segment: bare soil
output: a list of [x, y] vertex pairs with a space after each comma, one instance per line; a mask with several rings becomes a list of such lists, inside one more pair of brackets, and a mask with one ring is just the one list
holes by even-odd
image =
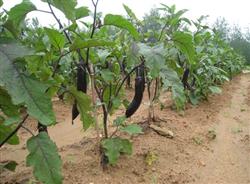
[[[171, 130], [174, 134], [174, 138], [170, 139], [159, 135], [150, 129], [146, 129], [144, 134], [136, 136], [131, 138], [133, 143], [133, 154], [130, 156], [122, 156], [117, 165], [112, 167], [110, 165], [107, 170], [103, 171], [100, 165], [99, 151], [93, 128], [84, 133], [79, 119], [71, 126], [71, 107], [59, 101], [54, 101], [54, 108], [56, 112], [58, 124], [56, 126], [49, 128], [49, 134], [59, 148], [59, 152], [63, 161], [64, 184], [134, 184], [138, 183], [145, 184], [183, 184], [187, 183], [194, 184], [250, 184], [250, 74], [243, 74], [236, 77], [231, 81], [223, 85], [223, 94], [210, 96], [208, 100], [203, 102], [198, 106], [188, 105], [185, 113], [178, 113], [172, 110], [168, 107], [161, 110], [156, 104], [155, 109], [157, 116], [165, 121], [155, 123], [159, 126]], [[4, 171], [0, 176], [0, 183], [36, 183], [32, 175], [32, 169], [25, 166], [25, 157], [27, 154], [25, 142], [29, 138], [29, 134], [22, 130], [19, 134], [21, 139], [21, 144], [17, 146], [6, 145], [0, 149], [0, 161], [11, 160], [15, 160], [19, 164], [15, 172]], [[147, 115], [147, 98], [138, 111], [129, 121], [132, 123], [139, 123], [146, 119]], [[26, 125], [35, 131], [34, 120], [29, 119]], [[164, 104], [171, 104], [171, 99], [167, 95], [162, 97]], [[133, 91], [128, 91], [129, 96], [133, 96]], [[125, 110], [121, 110], [118, 114], [123, 114]], [[151, 159], [152, 165], [148, 164]]]

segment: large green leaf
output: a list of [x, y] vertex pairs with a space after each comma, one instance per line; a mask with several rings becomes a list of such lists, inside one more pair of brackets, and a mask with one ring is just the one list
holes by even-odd
[[114, 46], [114, 42], [109, 41], [101, 39], [92, 39], [84, 40], [77, 38], [77, 40], [76, 38], [70, 47], [70, 50], [75, 50], [80, 49], [93, 47], [106, 46]]
[[123, 4], [123, 6], [125, 10], [131, 19], [137, 21], [135, 22], [139, 23], [139, 21], [135, 14], [134, 13], [127, 5]]
[[31, 137], [27, 142], [27, 148], [29, 152], [29, 154], [26, 159], [27, 165], [28, 166], [32, 166], [34, 175], [37, 179], [43, 183], [48, 184], [61, 184], [63, 178], [61, 172], [62, 162], [58, 153], [58, 151], [56, 145], [49, 137], [47, 133], [43, 132], [42, 132], [35, 136]]
[[90, 97], [86, 94], [80, 91], [77, 91], [77, 89], [73, 87], [69, 88], [70, 92], [75, 98], [77, 102], [77, 108], [80, 113], [81, 118], [83, 125], [84, 130], [87, 130], [94, 122], [94, 120], [92, 116], [91, 115], [92, 110], [91, 101]]
[[186, 101], [186, 98], [183, 85], [181, 81], [176, 72], [172, 69], [167, 67], [163, 70], [161, 70], [160, 75], [161, 78], [163, 83], [163, 87], [166, 88], [171, 88], [172, 94], [172, 99], [173, 99], [178, 110], [183, 109], [184, 106]]
[[63, 35], [59, 32], [57, 30], [48, 28], [44, 28], [46, 33], [47, 34], [52, 45], [60, 50], [61, 49], [62, 49], [65, 43], [65, 39], [64, 35]]
[[3, 4], [3, 1], [1, 0], [0, 1], [0, 8]]
[[73, 21], [75, 20], [75, 8], [77, 4], [77, 0], [41, 0], [44, 2], [48, 2], [52, 5], [60, 10], [65, 14], [66, 18], [67, 18]]
[[24, 1], [19, 4], [18, 4], [12, 8], [10, 10], [8, 13], [8, 20], [5, 22], [4, 27], [8, 30], [17, 38], [20, 31], [20, 26], [21, 22], [25, 19], [26, 15], [30, 12], [36, 10], [36, 7], [28, 0], [22, 0]]
[[160, 44], [153, 47], [148, 46], [145, 44], [140, 44], [138, 45], [140, 49], [139, 52], [141, 54], [146, 58], [146, 64], [148, 68], [149, 66], [149, 75], [153, 78], [155, 78], [159, 76], [159, 73], [161, 69], [164, 69], [165, 65], [165, 57], [166, 51], [163, 45], [164, 44]]
[[102, 69], [100, 72], [102, 77], [104, 80], [104, 81], [108, 83], [108, 82], [112, 82], [114, 79], [114, 73], [112, 72], [108, 69]]
[[8, 20], [13, 21], [13, 23], [15, 26], [19, 26], [21, 22], [25, 19], [26, 15], [30, 12], [36, 10], [36, 9], [35, 5], [28, 0], [24, 0], [19, 4], [10, 9], [10, 11], [8, 13]]
[[35, 79], [31, 77], [26, 75], [20, 71], [18, 63], [14, 62], [16, 58], [22, 57], [31, 53], [28, 49], [14, 42], [8, 42], [4, 44], [0, 44], [0, 86], [7, 90], [10, 95], [12, 99], [13, 104], [17, 105], [20, 104], [26, 104], [27, 108], [29, 114], [39, 120], [42, 124], [46, 125], [50, 125], [55, 123], [55, 116], [52, 109], [52, 105], [51, 100], [45, 92], [47, 90], [47, 86]]
[[85, 6], [77, 8], [76, 7], [75, 14], [75, 18], [76, 20], [79, 19], [89, 16], [90, 10], [89, 11], [88, 7], [83, 7]]
[[195, 50], [193, 42], [193, 38], [191, 34], [183, 32], [176, 31], [173, 35], [173, 40], [175, 44], [180, 50], [182, 52], [186, 55], [190, 63], [190, 64], [194, 64], [195, 54]]
[[109, 163], [113, 165], [116, 164], [117, 161], [121, 153], [124, 153], [130, 155], [132, 154], [132, 145], [130, 141], [126, 139], [122, 139], [118, 137], [114, 138], [104, 139], [101, 143], [101, 144], [105, 151], [105, 155], [108, 157]]
[[123, 16], [117, 15], [107, 14], [104, 19], [104, 25], [112, 25], [120, 28], [125, 29], [137, 40], [139, 39], [139, 34], [136, 29], [129, 21], [122, 17]]

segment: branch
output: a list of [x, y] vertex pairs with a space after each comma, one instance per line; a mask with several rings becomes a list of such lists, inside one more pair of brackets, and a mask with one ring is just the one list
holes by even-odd
[[109, 86], [109, 99], [107, 109], [108, 113], [112, 107], [111, 97], [112, 93], [112, 85], [110, 81]]
[[[94, 4], [94, 15], [93, 20], [92, 29], [91, 33], [90, 38], [94, 38], [93, 37], [96, 27], [96, 21], [97, 9], [98, 1], [100, 0], [95, 1], [97, 2], [95, 4], [93, 0], [92, 1], [93, 6]], [[88, 65], [89, 60], [89, 56], [90, 48], [87, 48], [86, 59], [86, 65]]]
[[31, 134], [33, 136], [35, 136], [33, 132], [29, 129], [23, 125], [21, 125], [21, 127]]
[[166, 28], [168, 24], [168, 22], [166, 22], [166, 23], [162, 29], [160, 35], [158, 39], [158, 41], [160, 41], [163, 35], [163, 33]]
[[121, 89], [121, 88], [126, 80], [131, 74], [132, 73], [139, 67], [145, 63], [145, 61], [143, 57], [141, 57], [142, 62], [138, 65], [133, 68], [126, 76], [122, 81], [119, 86], [117, 90], [116, 89], [115, 97], [116, 97]]
[[22, 126], [24, 122], [25, 122], [29, 115], [27, 114], [23, 119], [13, 131], [4, 139], [0, 145], [1, 148], [15, 133], [22, 127]]
[[39, 9], [34, 10], [40, 12], [51, 14], [53, 14], [49, 11], [41, 10]]
[[59, 62], [62, 58], [70, 53], [71, 53], [71, 51], [67, 51], [66, 53], [60, 55], [60, 56], [56, 62], [56, 67], [55, 65], [54, 70], [52, 74], [52, 77], [54, 77], [56, 73], [59, 68]]
[[159, 83], [158, 76], [155, 80], [155, 88], [154, 95], [152, 101], [156, 101], [155, 100], [157, 96], [158, 90], [159, 86], [158, 88]]
[[55, 14], [53, 10], [51, 5], [48, 0], [47, 1], [48, 5], [51, 12], [51, 13], [59, 25], [59, 28], [63, 30], [63, 32], [65, 35], [70, 44], [72, 44], [72, 41], [69, 36], [67, 32], [65, 32], [67, 31], [63, 29], [63, 25], [62, 24]]
[[110, 139], [111, 138], [118, 132], [119, 128], [117, 125], [116, 128], [112, 134], [110, 135]]

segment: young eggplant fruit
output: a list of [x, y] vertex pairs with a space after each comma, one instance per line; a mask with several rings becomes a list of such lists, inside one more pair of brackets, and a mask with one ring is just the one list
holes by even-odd
[[[88, 92], [87, 91], [87, 73], [85, 68], [83, 64], [80, 63], [77, 67], [77, 79], [75, 80], [77, 80], [76, 84], [77, 82], [77, 90], [82, 91], [84, 93]], [[72, 107], [72, 125], [73, 123], [73, 122], [77, 117], [79, 114], [79, 112], [77, 108], [77, 102], [75, 101]]]
[[87, 91], [87, 74], [86, 69], [83, 64], [79, 64], [77, 68], [77, 90], [82, 91], [84, 93], [88, 92]]
[[188, 81], [189, 71], [190, 73], [189, 68], [185, 69], [185, 70], [183, 74], [182, 81], [184, 88], [185, 89], [189, 88], [188, 87]]
[[79, 114], [79, 112], [77, 108], [77, 104], [76, 101], [75, 101], [72, 107], [72, 125], [75, 123], [73, 122], [77, 117]]
[[187, 68], [184, 72], [183, 76], [182, 81], [184, 88], [185, 89], [189, 89], [187, 90], [193, 91], [194, 90], [195, 82], [195, 78], [193, 78], [193, 80], [190, 86], [190, 83], [189, 85], [188, 79], [190, 72], [191, 71]]
[[133, 115], [139, 107], [141, 103], [143, 97], [143, 93], [145, 88], [145, 84], [144, 71], [144, 66], [140, 66], [137, 71], [136, 73], [135, 84], [135, 93], [134, 97], [132, 101], [129, 105], [127, 109], [125, 114], [127, 118]]

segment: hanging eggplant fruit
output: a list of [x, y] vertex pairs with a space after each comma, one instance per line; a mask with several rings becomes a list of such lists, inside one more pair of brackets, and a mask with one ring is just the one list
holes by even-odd
[[182, 81], [184, 88], [184, 89], [188, 89], [189, 88], [188, 79], [190, 71], [188, 67], [187, 70], [186, 68], [183, 74]]
[[[80, 62], [77, 66], [77, 71], [76, 80], [77, 86], [77, 90], [82, 91], [84, 93], [88, 92], [87, 91], [87, 72], [85, 67], [84, 66], [83, 62]], [[77, 108], [77, 102], [75, 101], [72, 107], [72, 125], [75, 118], [76, 119], [79, 114], [79, 112]]]
[[142, 65], [138, 67], [136, 71], [135, 86], [135, 93], [134, 97], [132, 101], [129, 105], [127, 109], [125, 114], [127, 118], [133, 115], [139, 107], [141, 103], [143, 97], [143, 93], [145, 88], [145, 84], [144, 69], [144, 65]]

